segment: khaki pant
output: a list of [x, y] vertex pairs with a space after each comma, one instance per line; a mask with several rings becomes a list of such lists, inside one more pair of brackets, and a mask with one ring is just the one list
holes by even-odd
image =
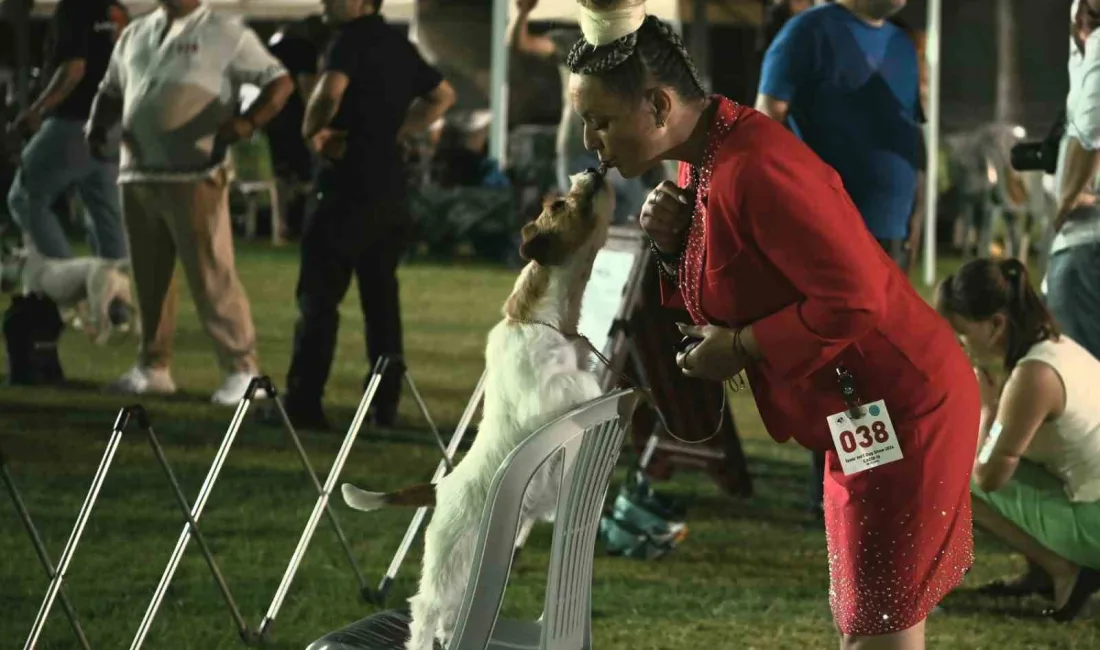
[[199, 181], [174, 182], [154, 181], [127, 182], [122, 185], [122, 209], [131, 258], [132, 275], [142, 327], [140, 362], [145, 367], [166, 368], [170, 365], [177, 310], [175, 263], [178, 255], [193, 296], [198, 314], [213, 341], [220, 366], [226, 371], [255, 371], [257, 367], [255, 332], [248, 299], [236, 273], [233, 241], [228, 206], [228, 181], [223, 171], [213, 177]]

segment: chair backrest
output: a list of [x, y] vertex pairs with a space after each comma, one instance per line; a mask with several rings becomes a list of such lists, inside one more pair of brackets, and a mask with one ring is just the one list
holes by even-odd
[[611, 476], [622, 447], [626, 423], [620, 420], [621, 409], [634, 401], [634, 390], [618, 390], [591, 401], [539, 429], [510, 454], [493, 480], [481, 521], [471, 574], [449, 650], [484, 650], [491, 637], [501, 607], [514, 552], [514, 542], [519, 528], [524, 494], [539, 468], [559, 453], [563, 454], [559, 491], [542, 629], [541, 649], [587, 648], [590, 636], [591, 592], [595, 542]]

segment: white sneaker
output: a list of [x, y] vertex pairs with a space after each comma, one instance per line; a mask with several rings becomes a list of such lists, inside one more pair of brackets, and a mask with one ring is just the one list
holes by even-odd
[[[236, 406], [244, 397], [250, 383], [254, 377], [258, 376], [255, 372], [239, 371], [228, 375], [222, 385], [213, 393], [211, 401], [217, 404], [229, 406]], [[253, 399], [263, 399], [267, 397], [266, 390], [258, 389], [254, 394]]]
[[136, 365], [118, 379], [110, 383], [106, 388], [107, 392], [137, 395], [147, 394], [169, 395], [174, 393], [178, 390], [167, 368], [149, 368]]

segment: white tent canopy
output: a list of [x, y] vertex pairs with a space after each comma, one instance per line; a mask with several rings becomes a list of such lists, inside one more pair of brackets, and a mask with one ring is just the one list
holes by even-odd
[[[213, 8], [257, 19], [295, 18], [321, 12], [321, 4], [319, 0], [205, 0]], [[574, 21], [577, 14], [577, 0], [541, 0], [532, 14], [533, 19], [539, 21]], [[390, 20], [396, 22], [411, 22], [415, 16], [416, 0], [384, 0], [382, 13]], [[649, 12], [664, 18], [673, 20], [677, 13], [678, 0], [651, 0], [647, 3]], [[157, 4], [155, 0], [121, 0], [136, 15], [154, 9]], [[36, 0], [34, 11], [35, 16], [50, 16], [60, 0]], [[508, 2], [510, 11], [514, 13], [514, 3]]]

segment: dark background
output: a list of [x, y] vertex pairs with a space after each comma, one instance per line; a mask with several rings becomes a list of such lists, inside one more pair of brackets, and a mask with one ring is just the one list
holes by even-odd
[[[993, 119], [996, 90], [997, 65], [995, 12], [999, 0], [944, 0], [941, 66], [941, 119], [944, 132], [972, 128]], [[1070, 0], [1013, 0], [1016, 26], [1013, 41], [1018, 74], [1016, 116], [1032, 133], [1045, 131], [1063, 104], [1068, 86], [1066, 67]], [[757, 49], [757, 26], [713, 26], [710, 37], [712, 89], [750, 105], [754, 99], [760, 59]], [[908, 24], [922, 28], [926, 23], [926, 0], [911, 0], [899, 17]], [[36, 20], [31, 27], [32, 55], [35, 65], [41, 64], [41, 51], [47, 31], [45, 21]], [[9, 28], [0, 25], [0, 61], [12, 61], [13, 41]], [[560, 114], [556, 102], [548, 102], [541, 98], [546, 109], [533, 117], [533, 121], [555, 123]], [[256, 22], [252, 24], [265, 40], [275, 29], [276, 23]], [[550, 69], [548, 82], [553, 83], [554, 72]], [[685, 37], [690, 39], [689, 24], [685, 29]]]

